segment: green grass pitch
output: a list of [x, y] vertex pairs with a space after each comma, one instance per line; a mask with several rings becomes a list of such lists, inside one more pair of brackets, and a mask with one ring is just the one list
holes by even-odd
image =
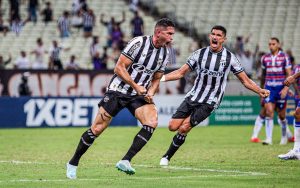
[[[0, 187], [104, 187], [173, 187], [252, 187], [300, 187], [300, 160], [288, 161], [278, 160], [277, 155], [286, 152], [293, 147], [293, 143], [283, 146], [279, 146], [280, 136], [280, 129], [277, 125], [274, 130], [273, 146], [266, 146], [249, 142], [253, 126], [210, 126], [195, 128], [188, 136], [186, 142], [173, 157], [168, 168], [159, 167], [159, 161], [171, 142], [174, 133], [165, 128], [157, 128], [152, 138], [144, 148], [132, 159], [132, 165], [136, 170], [136, 174], [131, 176], [118, 171], [115, 167], [115, 163], [122, 158], [127, 151], [135, 135], [138, 131], [139, 127], [109, 127], [94, 143], [83, 157], [78, 168], [77, 180], [68, 180], [65, 175], [65, 165], [72, 155], [83, 132], [87, 128], [61, 128], [53, 129], [49, 128], [17, 129], [0, 129]], [[264, 138], [264, 131], [261, 131], [261, 138]]]

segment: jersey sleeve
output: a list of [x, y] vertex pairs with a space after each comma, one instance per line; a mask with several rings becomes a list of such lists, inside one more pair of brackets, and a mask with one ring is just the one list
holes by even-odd
[[244, 71], [244, 69], [241, 64], [240, 62], [235, 55], [233, 55], [231, 64], [231, 69], [232, 73], [236, 75], [237, 74]]
[[187, 59], [186, 63], [190, 68], [192, 71], [196, 69], [197, 67], [198, 55], [199, 57], [200, 50], [196, 50], [198, 51], [193, 52]]
[[285, 60], [286, 64], [285, 65], [285, 69], [293, 67], [292, 66], [289, 56], [286, 54], [285, 55]]
[[138, 53], [140, 48], [141, 48], [142, 44], [142, 39], [143, 41], [142, 37], [135, 37], [137, 38], [133, 38], [127, 45], [122, 52], [122, 54], [133, 61]]

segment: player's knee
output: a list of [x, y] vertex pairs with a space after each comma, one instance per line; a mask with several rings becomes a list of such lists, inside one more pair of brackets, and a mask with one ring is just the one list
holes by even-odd
[[174, 121], [170, 120], [168, 127], [170, 131], [177, 131], [179, 126], [177, 125], [176, 124]]
[[93, 133], [97, 136], [98, 136], [103, 132], [106, 127], [104, 125], [100, 124], [95, 124], [95, 125], [91, 127]]
[[190, 131], [191, 127], [187, 125], [183, 125], [179, 127], [179, 133], [184, 134], [188, 133]]

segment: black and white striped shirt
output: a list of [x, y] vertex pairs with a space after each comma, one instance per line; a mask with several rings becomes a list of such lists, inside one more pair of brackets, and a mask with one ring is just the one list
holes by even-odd
[[54, 47], [54, 46], [49, 50], [50, 52], [50, 57], [55, 61], [59, 61], [60, 59], [60, 53], [62, 49], [62, 47]]
[[86, 27], [93, 27], [94, 25], [94, 18], [95, 20], [94, 16], [86, 12], [84, 12], [83, 15], [83, 26]]
[[[154, 73], [159, 72], [164, 72], [167, 64], [168, 60], [169, 53], [166, 47], [159, 48], [155, 48], [152, 40], [152, 36], [140, 36], [131, 40], [127, 45], [122, 52], [122, 56], [123, 55], [132, 60], [132, 64], [127, 68], [127, 70], [132, 79], [139, 85], [144, 86], [147, 90], [150, 86], [153, 78]], [[112, 79], [108, 87], [108, 90], [116, 91], [120, 92], [124, 94], [133, 95], [137, 95], [136, 91], [128, 84], [126, 83], [119, 77], [115, 74]]]
[[190, 98], [193, 101], [200, 103], [207, 103], [212, 105], [216, 108], [218, 107], [223, 97], [225, 90], [228, 75], [231, 70], [234, 74], [238, 74], [244, 70], [241, 64], [233, 53], [224, 48], [220, 52], [216, 53], [212, 52], [209, 47], [205, 47], [196, 51], [188, 58], [186, 63], [192, 70], [196, 70], [197, 74], [197, 78], [195, 79], [193, 88], [189, 92], [186, 96]]
[[65, 32], [69, 32], [70, 30], [70, 24], [71, 24], [69, 19], [63, 16], [61, 16], [58, 20], [58, 26], [60, 30], [60, 31]]

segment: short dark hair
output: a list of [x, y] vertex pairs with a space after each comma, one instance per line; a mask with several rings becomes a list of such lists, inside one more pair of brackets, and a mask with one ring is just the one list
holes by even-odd
[[271, 37], [270, 40], [274, 40], [278, 42], [279, 43], [280, 43], [279, 39], [276, 37]]
[[223, 33], [225, 37], [227, 33], [227, 32], [226, 28], [224, 26], [218, 25], [216, 25], [212, 27], [211, 31], [212, 33], [212, 30], [215, 30], [213, 29], [217, 30], [221, 30]]
[[158, 26], [167, 27], [175, 27], [175, 25], [173, 21], [167, 18], [162, 18], [160, 19], [156, 22], [155, 28], [156, 27], [160, 27]]

